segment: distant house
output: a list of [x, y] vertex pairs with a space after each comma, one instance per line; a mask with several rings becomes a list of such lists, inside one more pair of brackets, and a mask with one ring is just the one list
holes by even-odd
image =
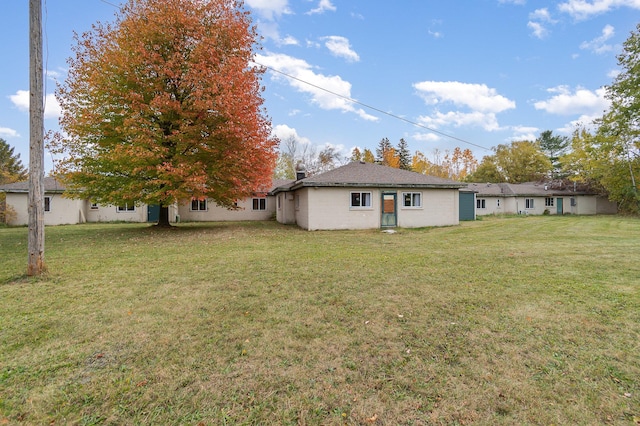
[[351, 229], [366, 229], [392, 227], [420, 227], [457, 225], [459, 221], [459, 189], [467, 184], [440, 178], [370, 163], [353, 162], [318, 175], [309, 177], [299, 176], [297, 180], [275, 188], [270, 193], [276, 197], [276, 219], [281, 223], [294, 224], [308, 230]]
[[467, 190], [475, 192], [476, 212], [478, 216], [494, 214], [532, 214], [537, 215], [546, 214], [576, 214], [583, 215], [606, 214], [617, 214], [617, 204], [598, 194], [586, 191], [576, 191], [571, 187], [553, 187], [549, 184], [537, 183], [512, 184], [508, 183], [469, 183]]

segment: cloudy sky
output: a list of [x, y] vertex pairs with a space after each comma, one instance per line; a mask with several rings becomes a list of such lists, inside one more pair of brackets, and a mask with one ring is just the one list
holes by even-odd
[[[283, 140], [291, 136], [319, 148], [332, 144], [347, 154], [355, 147], [374, 149], [384, 136], [395, 144], [404, 137], [412, 151], [418, 150], [430, 157], [435, 149], [470, 148], [479, 159], [494, 146], [514, 140], [535, 139], [544, 129], [568, 136], [578, 123], [588, 123], [607, 109], [604, 87], [612, 82], [618, 70], [616, 58], [622, 44], [640, 21], [640, 0], [385, 0], [244, 0], [264, 40], [255, 61], [269, 69], [263, 78], [265, 103], [275, 133]], [[24, 164], [28, 163], [29, 130], [28, 125], [28, 1], [6, 0], [0, 6], [2, 73], [0, 80], [0, 136], [19, 151]], [[95, 21], [110, 22], [121, 0], [44, 0], [46, 88], [46, 129], [56, 129], [59, 110], [53, 94], [56, 82], [64, 80], [74, 32], [85, 32]], [[45, 161], [50, 168], [50, 154]]]

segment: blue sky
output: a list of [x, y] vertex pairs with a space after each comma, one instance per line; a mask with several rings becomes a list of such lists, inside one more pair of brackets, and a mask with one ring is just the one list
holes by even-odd
[[[347, 155], [354, 147], [374, 149], [384, 136], [394, 144], [404, 137], [412, 152], [418, 150], [431, 158], [435, 149], [470, 148], [478, 158], [491, 153], [491, 147], [514, 140], [534, 140], [544, 129], [568, 136], [578, 123], [588, 123], [608, 107], [602, 87], [611, 83], [618, 71], [616, 57], [623, 43], [640, 20], [640, 0], [409, 0], [389, 1], [357, 0], [244, 0], [264, 40], [255, 61], [270, 68], [263, 78], [265, 105], [275, 132], [283, 141], [291, 136], [320, 150], [329, 143]], [[29, 65], [28, 50], [28, 1], [2, 1], [0, 24], [2, 68], [0, 83], [0, 137], [16, 148], [24, 164], [28, 164], [29, 127], [28, 116]], [[63, 82], [75, 31], [81, 33], [97, 21], [110, 22], [122, 0], [43, 0], [45, 36], [46, 96], [45, 128], [56, 129], [59, 110], [53, 94], [57, 80]], [[51, 155], [45, 152], [47, 168], [51, 168]]]

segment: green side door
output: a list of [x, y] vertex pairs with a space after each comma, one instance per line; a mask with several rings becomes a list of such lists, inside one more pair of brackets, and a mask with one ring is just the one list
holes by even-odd
[[563, 213], [563, 198], [557, 198], [557, 212], [555, 212], [559, 215], [562, 215]]
[[397, 194], [395, 193], [382, 193], [382, 202], [381, 227], [393, 227], [397, 226], [397, 204], [396, 200]]

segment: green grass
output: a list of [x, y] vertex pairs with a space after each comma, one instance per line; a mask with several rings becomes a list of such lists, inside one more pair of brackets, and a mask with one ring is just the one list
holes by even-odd
[[640, 422], [640, 219], [617, 217], [528, 217], [524, 218], [489, 218], [455, 227], [412, 230], [401, 229], [395, 234], [367, 231], [309, 232], [269, 222], [253, 223], [183, 224], [172, 230], [155, 230], [143, 224], [97, 224], [46, 228], [46, 278], [25, 279], [27, 228], [0, 228], [0, 424], [69, 424], [88, 425], [167, 424], [414, 425], [437, 424], [530, 424], [631, 425]]

